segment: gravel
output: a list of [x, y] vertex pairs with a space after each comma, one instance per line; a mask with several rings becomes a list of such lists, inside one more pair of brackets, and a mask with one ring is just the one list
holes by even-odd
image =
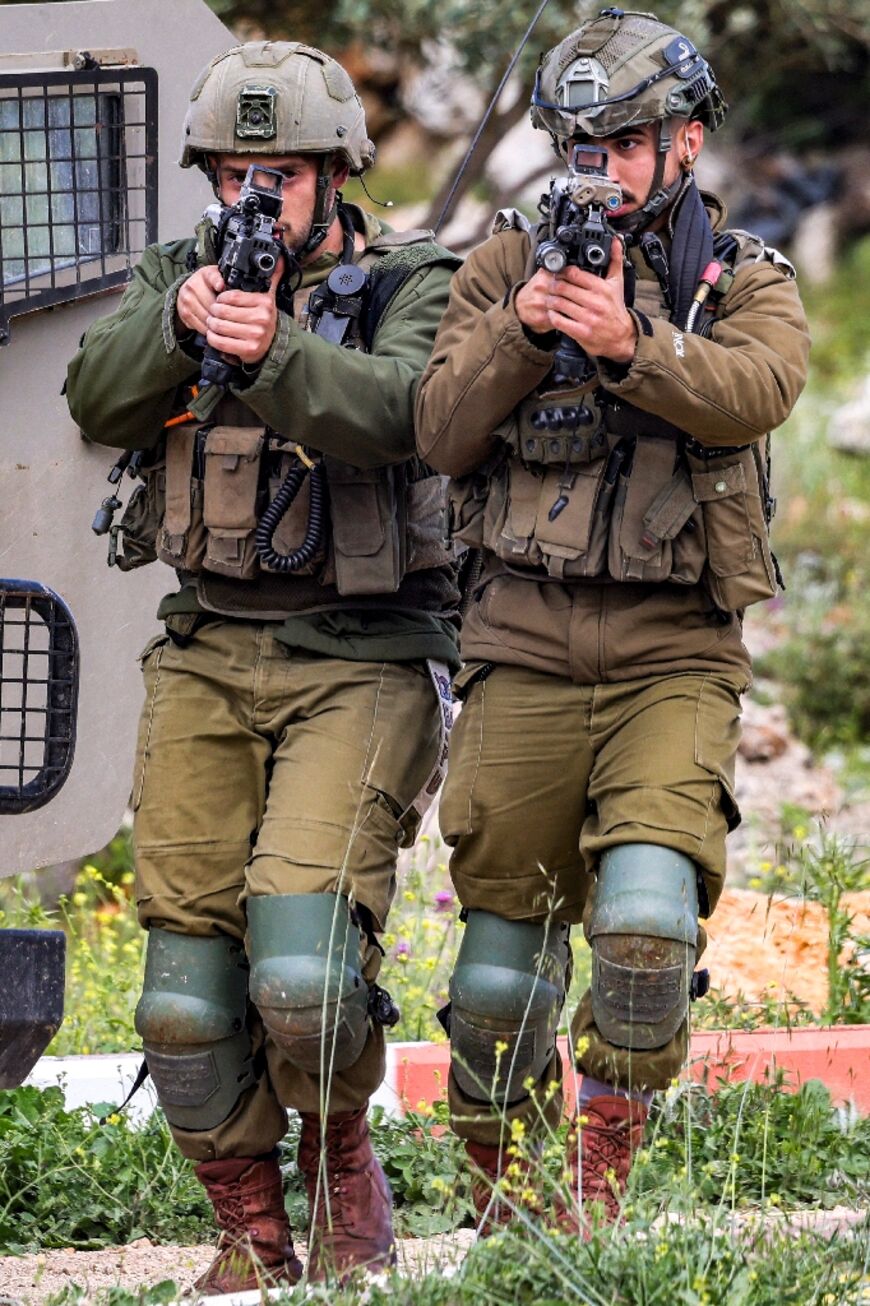
[[[55, 1294], [77, 1284], [89, 1298], [101, 1290], [119, 1287], [135, 1290], [156, 1285], [164, 1280], [174, 1280], [181, 1292], [190, 1287], [208, 1265], [213, 1255], [213, 1247], [204, 1245], [186, 1247], [153, 1245], [146, 1237], [124, 1246], [88, 1252], [65, 1249], [15, 1257], [0, 1257], [0, 1306], [16, 1305], [39, 1306]], [[467, 1229], [434, 1238], [406, 1240], [399, 1243], [398, 1254], [399, 1268], [409, 1275], [419, 1275], [438, 1268], [443, 1269], [460, 1261], [474, 1238], [473, 1230]], [[301, 1260], [305, 1260], [305, 1247], [296, 1247]]]

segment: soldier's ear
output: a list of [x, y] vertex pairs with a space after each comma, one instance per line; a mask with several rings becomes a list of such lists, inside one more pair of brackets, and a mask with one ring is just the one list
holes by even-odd
[[703, 147], [704, 141], [704, 125], [698, 121], [690, 121], [685, 124], [681, 140], [682, 153], [681, 158], [681, 164], [684, 169], [689, 170], [693, 167]]
[[347, 181], [349, 174], [349, 166], [344, 158], [337, 156], [333, 163], [332, 181], [335, 188], [340, 189]]

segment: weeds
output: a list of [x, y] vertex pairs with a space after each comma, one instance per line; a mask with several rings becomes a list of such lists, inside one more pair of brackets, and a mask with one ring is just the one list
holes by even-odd
[[[622, 1231], [597, 1230], [587, 1242], [540, 1228], [529, 1231], [518, 1225], [473, 1246], [455, 1277], [432, 1273], [416, 1281], [394, 1274], [367, 1284], [360, 1280], [344, 1286], [300, 1287], [272, 1298], [277, 1303], [316, 1303], [331, 1306], [444, 1306], [533, 1306], [732, 1306], [858, 1306], [867, 1300], [867, 1231], [851, 1237], [796, 1236], [783, 1229], [756, 1227], [735, 1232], [727, 1220], [701, 1216], [664, 1221], [661, 1210], [648, 1209], [632, 1218]], [[90, 1298], [101, 1306], [165, 1306], [179, 1293], [174, 1284], [165, 1283], [135, 1292], [113, 1289]], [[75, 1284], [50, 1299], [48, 1306], [78, 1306], [82, 1291]], [[650, 1228], [649, 1220], [658, 1214], [659, 1226]]]
[[113, 1113], [102, 1127], [96, 1117], [110, 1106], [66, 1111], [61, 1090], [24, 1087], [0, 1094], [0, 1252], [10, 1255], [50, 1247], [95, 1248], [147, 1236], [156, 1242], [200, 1241], [211, 1236], [212, 1222], [208, 1202], [190, 1167], [176, 1149], [162, 1117], [155, 1114], [143, 1128], [132, 1130], [124, 1118]]
[[666, 1191], [679, 1192], [696, 1203], [742, 1207], [758, 1205], [830, 1207], [849, 1202], [860, 1204], [870, 1198], [870, 1119], [834, 1110], [828, 1090], [818, 1081], [805, 1082], [796, 1093], [785, 1093], [783, 1072], [777, 1072], [768, 1084], [721, 1084], [714, 1098], [700, 1085], [683, 1081], [654, 1100], [644, 1151], [638, 1153], [630, 1178], [629, 1200]]
[[870, 858], [861, 855], [855, 841], [833, 834], [820, 822], [811, 823], [801, 809], [787, 808], [783, 811], [784, 840], [775, 866], [768, 863], [763, 873], [750, 882], [752, 887], [768, 892], [810, 899], [823, 907], [827, 920], [827, 956], [828, 998], [820, 1019], [823, 1024], [870, 1024], [870, 973], [868, 969], [868, 940], [852, 932], [853, 919], [844, 900], [846, 895], [868, 888]]
[[[90, 1249], [149, 1237], [154, 1243], [207, 1242], [213, 1235], [212, 1212], [190, 1164], [179, 1155], [161, 1115], [155, 1114], [144, 1128], [132, 1128], [123, 1116], [113, 1113], [102, 1127], [96, 1119], [104, 1108], [65, 1110], [61, 1090], [24, 1087], [0, 1095], [0, 1255], [67, 1247]], [[695, 1085], [679, 1084], [655, 1104], [645, 1145], [633, 1168], [628, 1195], [633, 1220], [641, 1210], [652, 1220], [667, 1193], [680, 1210], [731, 1208], [860, 1205], [870, 1198], [870, 1120], [833, 1108], [825, 1086], [810, 1082], [793, 1094], [785, 1093], [781, 1076], [766, 1085], [724, 1085], [714, 1097]], [[430, 1113], [414, 1112], [400, 1118], [373, 1115], [373, 1140], [394, 1192], [399, 1236], [430, 1236], [474, 1223], [462, 1145], [444, 1129], [447, 1108], [442, 1102]], [[302, 1180], [294, 1164], [299, 1122], [294, 1116], [281, 1150], [287, 1206], [293, 1228], [305, 1228], [307, 1209]], [[567, 1126], [549, 1136], [542, 1161], [551, 1185], [561, 1172]], [[511, 1144], [522, 1151], [521, 1138]]]

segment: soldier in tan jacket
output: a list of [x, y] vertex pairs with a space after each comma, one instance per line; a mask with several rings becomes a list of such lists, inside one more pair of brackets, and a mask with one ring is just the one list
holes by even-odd
[[[533, 95], [532, 122], [548, 131], [560, 156], [583, 162], [576, 145], [605, 149], [609, 211], [602, 230], [617, 230], [602, 268], [535, 266], [561, 240], [554, 203], [536, 232], [515, 212], [500, 213], [493, 235], [458, 272], [416, 404], [420, 456], [450, 478], [455, 535], [482, 558], [462, 636], [461, 711], [441, 811], [441, 828], [452, 849], [451, 872], [468, 921], [451, 986], [451, 1115], [471, 1159], [482, 1229], [509, 1218], [511, 1201], [498, 1186], [512, 1129], [531, 1138], [560, 1119], [562, 1068], [555, 1035], [570, 976], [569, 927], [581, 920], [592, 951], [592, 980], [572, 1020], [571, 1037], [581, 1081], [579, 1126], [569, 1134], [568, 1162], [574, 1188], [615, 1218], [653, 1090], [667, 1086], [687, 1055], [689, 1002], [704, 986], [705, 972], [693, 973], [725, 875], [725, 834], [740, 822], [732, 788], [742, 694], [751, 680], [741, 629], [743, 608], [776, 592], [780, 574], [770, 550], [769, 432], [787, 418], [805, 382], [809, 338], [790, 263], [747, 232], [725, 230], [723, 205], [698, 190], [691, 172], [707, 129], [719, 127], [726, 107], [709, 66], [690, 41], [652, 16], [607, 8], [542, 59]], [[575, 1228], [579, 1209], [568, 1203], [560, 1213]], [[565, 367], [566, 344], [581, 361]]]

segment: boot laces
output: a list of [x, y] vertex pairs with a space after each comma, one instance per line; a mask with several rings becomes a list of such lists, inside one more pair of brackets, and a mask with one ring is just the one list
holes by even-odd
[[214, 1197], [213, 1202], [217, 1224], [221, 1230], [221, 1242], [236, 1242], [247, 1234], [246, 1217], [244, 1202], [238, 1194], [228, 1193], [229, 1194]]
[[621, 1189], [626, 1181], [631, 1159], [631, 1133], [624, 1124], [584, 1124], [585, 1140], [583, 1151], [584, 1188], [590, 1194], [603, 1195], [607, 1203], [617, 1202], [612, 1181]]

